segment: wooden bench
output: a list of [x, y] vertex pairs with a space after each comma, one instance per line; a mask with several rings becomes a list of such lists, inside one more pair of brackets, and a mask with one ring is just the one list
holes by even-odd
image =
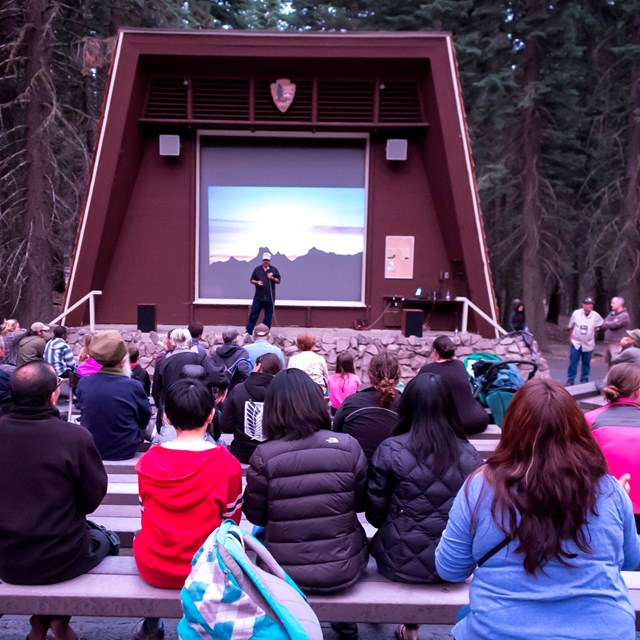
[[[108, 557], [94, 570], [73, 580], [53, 585], [39, 586], [19, 586], [0, 583], [0, 611], [7, 614], [70, 615], [118, 617], [152, 617], [179, 618], [182, 614], [178, 590], [157, 589], [145, 583], [138, 574], [133, 557]], [[411, 585], [390, 582], [378, 574], [372, 561], [362, 579], [352, 588], [340, 594], [328, 596], [309, 596], [310, 603], [321, 621], [385, 623], [411, 622], [435, 624], [452, 624], [459, 607], [468, 602], [468, 588], [465, 584]]]
[[[182, 614], [178, 590], [157, 589], [145, 583], [138, 575], [133, 557], [108, 557], [94, 570], [73, 580], [53, 585], [39, 586], [19, 586], [0, 583], [0, 612], [17, 615], [57, 615], [123, 617], [154, 617], [179, 618]], [[392, 623], [453, 624], [458, 609], [468, 602], [468, 583], [446, 583], [427, 585], [413, 585], [391, 582], [377, 573], [374, 561], [370, 561], [364, 576], [353, 588], [335, 595], [310, 595], [309, 600], [320, 621], [333, 621], [379, 623]], [[636, 612], [640, 609], [640, 572], [622, 572], [630, 591], [632, 604]]]

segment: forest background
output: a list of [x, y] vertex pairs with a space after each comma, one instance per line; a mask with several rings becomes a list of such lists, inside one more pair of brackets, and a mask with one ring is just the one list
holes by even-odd
[[119, 27], [357, 31], [446, 31], [453, 32], [497, 298], [505, 325], [513, 297], [521, 297], [526, 305], [528, 325], [544, 344], [545, 324], [576, 307], [586, 294], [596, 297], [596, 308], [603, 314], [612, 295], [623, 294], [637, 325], [640, 308], [640, 0], [383, 0], [349, 0], [330, 2], [259, 0], [2, 0], [0, 7], [0, 314], [29, 321], [52, 318], [56, 296], [64, 289], [100, 115], [114, 37]]

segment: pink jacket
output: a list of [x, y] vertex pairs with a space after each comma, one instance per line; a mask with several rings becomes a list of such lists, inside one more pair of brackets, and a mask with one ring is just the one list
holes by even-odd
[[633, 504], [634, 513], [640, 513], [640, 405], [627, 397], [621, 399], [589, 412], [585, 416], [595, 438], [604, 453], [611, 474], [617, 478], [626, 473], [631, 473], [631, 492], [630, 496]]

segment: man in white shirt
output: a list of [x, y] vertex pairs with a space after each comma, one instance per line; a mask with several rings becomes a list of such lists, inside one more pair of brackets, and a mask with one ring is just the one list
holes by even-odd
[[568, 325], [570, 332], [570, 359], [567, 374], [567, 381], [565, 386], [574, 385], [578, 367], [581, 360], [581, 370], [580, 383], [589, 382], [591, 359], [595, 345], [595, 331], [603, 324], [604, 320], [593, 308], [594, 303], [592, 298], [588, 297], [583, 300], [582, 309], [577, 309], [573, 312]]

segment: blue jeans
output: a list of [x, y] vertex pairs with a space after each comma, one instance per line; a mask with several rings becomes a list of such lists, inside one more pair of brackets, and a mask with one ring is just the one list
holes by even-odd
[[567, 382], [573, 384], [575, 380], [580, 360], [582, 361], [581, 370], [580, 382], [584, 383], [589, 381], [591, 357], [592, 357], [593, 351], [585, 351], [581, 348], [577, 350], [571, 343], [570, 348], [570, 352], [569, 365], [567, 373]]
[[261, 310], [264, 309], [264, 324], [270, 328], [271, 328], [273, 311], [273, 304], [271, 300], [261, 301], [254, 298], [252, 304], [249, 320], [246, 326], [246, 331], [248, 334], [252, 334], [258, 319]]

